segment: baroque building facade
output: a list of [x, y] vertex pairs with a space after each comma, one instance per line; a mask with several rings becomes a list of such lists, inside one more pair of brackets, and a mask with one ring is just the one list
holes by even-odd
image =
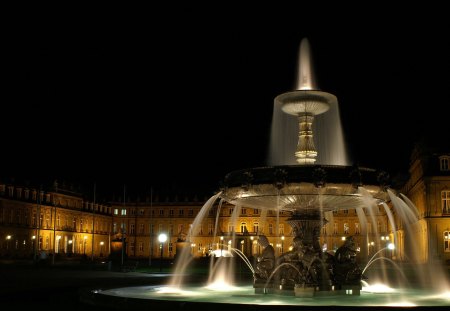
[[[231, 205], [225, 202], [216, 201], [203, 220], [191, 233], [193, 223], [207, 200], [187, 199], [169, 199], [162, 202], [156, 197], [147, 198], [144, 202], [119, 199], [103, 205], [86, 200], [81, 194], [54, 185], [46, 190], [3, 182], [0, 186], [0, 256], [4, 258], [35, 258], [42, 252], [56, 256], [86, 256], [94, 258], [106, 258], [112, 251], [111, 245], [118, 241], [124, 245], [123, 252], [128, 258], [143, 259], [175, 258], [181, 247], [188, 247], [193, 257], [202, 257], [238, 249], [248, 257], [257, 256], [261, 250], [257, 240], [259, 234], [264, 234], [279, 255], [289, 250], [292, 243], [292, 229], [287, 222], [290, 216], [289, 212], [268, 211]], [[348, 236], [353, 236], [360, 249], [363, 260], [383, 249], [386, 255], [395, 260], [403, 261], [414, 260], [427, 263], [432, 260], [450, 261], [450, 153], [432, 153], [416, 148], [411, 156], [410, 178], [399, 191], [406, 195], [418, 209], [419, 221], [408, 231], [394, 212], [395, 228], [391, 223], [385, 209], [381, 207], [372, 212], [374, 220], [362, 225], [355, 210], [340, 210], [325, 215], [327, 222], [322, 229], [320, 241], [324, 251], [337, 249]], [[164, 232], [168, 237], [166, 242], [160, 243], [157, 236]], [[388, 250], [385, 245], [395, 240], [395, 250]]]

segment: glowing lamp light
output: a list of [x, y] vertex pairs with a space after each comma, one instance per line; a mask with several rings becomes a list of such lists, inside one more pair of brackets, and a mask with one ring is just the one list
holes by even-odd
[[165, 233], [161, 233], [160, 235], [159, 233], [158, 240], [160, 243], [165, 243], [167, 240], [167, 235]]

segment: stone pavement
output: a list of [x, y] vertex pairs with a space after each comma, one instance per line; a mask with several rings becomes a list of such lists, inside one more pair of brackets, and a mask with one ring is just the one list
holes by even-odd
[[0, 262], [0, 310], [8, 310], [4, 307], [9, 307], [14, 310], [21, 310], [30, 308], [37, 310], [99, 310], [99, 308], [86, 305], [80, 302], [80, 295], [82, 291], [94, 289], [101, 289], [131, 286], [136, 286], [158, 284], [164, 283], [168, 278], [169, 274], [153, 274], [137, 272], [118, 272], [103, 270], [96, 270], [96, 267], [92, 267], [88, 265], [57, 265], [53, 266], [37, 267], [31, 264], [23, 263]]

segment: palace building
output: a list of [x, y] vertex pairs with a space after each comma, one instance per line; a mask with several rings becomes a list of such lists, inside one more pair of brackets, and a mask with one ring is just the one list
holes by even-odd
[[[86, 200], [83, 195], [56, 183], [46, 189], [12, 183], [0, 182], [0, 257], [13, 259], [36, 258], [43, 252], [53, 257], [84, 256], [95, 258], [105, 258], [116, 249], [115, 242], [125, 246], [122, 251], [128, 258], [143, 259], [174, 258], [181, 247], [189, 247], [193, 257], [201, 257], [227, 252], [231, 248], [239, 249], [248, 257], [258, 255], [261, 250], [257, 242], [258, 235], [265, 234], [278, 255], [288, 251], [292, 243], [292, 229], [287, 222], [290, 212], [282, 212], [278, 215], [274, 211], [235, 206], [218, 200], [208, 212], [201, 224], [192, 232], [192, 225], [208, 198], [201, 200], [192, 198], [160, 200], [155, 196], [144, 201], [119, 199], [103, 204]], [[408, 252], [408, 241], [419, 245], [420, 255], [417, 260], [421, 262], [440, 261], [450, 262], [450, 153], [434, 153], [418, 147], [412, 153], [408, 179], [398, 191], [406, 196], [418, 209], [419, 220], [412, 229], [407, 231], [395, 213], [395, 229], [384, 208], [379, 208], [373, 221], [368, 225], [365, 233], [360, 229], [366, 225], [360, 224], [356, 210], [339, 210], [327, 216], [327, 223], [323, 226], [320, 241], [324, 251], [337, 249], [345, 238], [352, 235], [361, 247], [361, 252], [368, 256], [386, 247], [386, 242], [395, 240], [397, 244], [389, 255], [394, 260], [405, 261], [413, 258]], [[162, 243], [157, 239], [160, 233], [167, 234], [167, 241]]]

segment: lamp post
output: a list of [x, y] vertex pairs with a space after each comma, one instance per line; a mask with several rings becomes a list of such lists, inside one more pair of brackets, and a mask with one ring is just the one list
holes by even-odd
[[164, 233], [160, 233], [158, 237], [158, 241], [160, 242], [160, 268], [160, 272], [162, 272], [162, 268], [163, 252], [163, 245], [167, 240], [167, 235]]
[[191, 246], [192, 256], [196, 255], [194, 253], [194, 251], [196, 244], [195, 243], [191, 243]]
[[281, 242], [282, 240], [281, 245], [281, 253], [285, 252], [284, 251], [284, 243], [285, 237], [283, 234], [281, 237]]
[[221, 243], [220, 241], [221, 249], [221, 257], [223, 257], [223, 241], [224, 237], [222, 235], [220, 238]]
[[32, 242], [32, 248], [34, 254], [35, 246], [36, 237], [34, 234], [31, 238]]
[[8, 251], [9, 249], [9, 242], [11, 239], [11, 235], [7, 235], [6, 237], [7, 243], [6, 247], [7, 249]]
[[100, 243], [100, 257], [103, 257], [103, 249], [104, 243], [102, 240]]

